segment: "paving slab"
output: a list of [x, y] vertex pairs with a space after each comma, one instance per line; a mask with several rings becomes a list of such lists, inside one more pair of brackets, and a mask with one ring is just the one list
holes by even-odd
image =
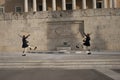
[[42, 69], [38, 68], [40, 69], [0, 69], [0, 80], [113, 80], [113, 79], [96, 70], [94, 69], [77, 69], [73, 70], [69, 69], [53, 69], [55, 68], [51, 69], [47, 69], [41, 68]]
[[97, 68], [96, 70], [110, 77], [115, 80], [120, 80], [120, 74], [110, 69], [106, 68]]
[[120, 69], [111, 69], [114, 71], [118, 73], [120, 73]]

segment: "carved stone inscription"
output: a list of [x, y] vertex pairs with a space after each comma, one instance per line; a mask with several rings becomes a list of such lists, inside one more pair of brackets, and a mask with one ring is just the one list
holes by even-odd
[[71, 21], [67, 22], [52, 22], [48, 23], [48, 39], [52, 39], [56, 38], [54, 39], [59, 38], [75, 38], [80, 32], [80, 27], [82, 26], [79, 26], [83, 23], [81, 22], [76, 22]]
[[57, 50], [58, 47], [69, 47], [73, 50], [77, 49], [75, 47], [76, 43], [77, 45], [80, 41], [81, 39], [82, 41], [82, 35], [80, 34], [84, 31], [84, 27], [83, 23], [84, 25], [83, 21], [60, 21], [56, 22], [48, 22], [47, 31], [48, 45], [48, 49], [51, 50]]

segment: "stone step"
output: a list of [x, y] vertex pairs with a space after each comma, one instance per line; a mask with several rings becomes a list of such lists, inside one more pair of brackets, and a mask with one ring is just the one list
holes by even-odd
[[72, 61], [76, 60], [77, 62], [77, 60], [84, 61], [109, 61], [120, 60], [120, 56], [118, 55], [112, 55], [114, 56], [110, 55], [33, 55], [35, 56], [31, 55], [33, 56], [28, 55], [23, 57], [24, 56], [18, 55], [20, 56], [3, 56], [1, 57], [0, 55], [0, 62], [11, 62], [9, 61], [13, 62], [11, 61], [15, 62], [14, 61], [18, 62], [29, 61], [40, 61], [44, 60], [53, 61], [58, 61], [56, 60], [60, 61], [62, 60], [65, 61], [70, 61], [68, 60]]
[[64, 65], [58, 64], [60, 65], [49, 65], [51, 64], [47, 65], [44, 65], [32, 64], [33, 65], [29, 64], [30, 65], [26, 64], [28, 65], [23, 64], [19, 64], [18, 66], [18, 63], [16, 64], [12, 65], [14, 64], [8, 65], [0, 65], [0, 68], [72, 68], [76, 69], [83, 68], [81, 69], [88, 68], [92, 69], [95, 68], [108, 68], [115, 69], [113, 68], [117, 69], [118, 68], [119, 70], [120, 66], [120, 65], [117, 64], [117, 65], [110, 64], [112, 65], [108, 64], [104, 65], [105, 64], [98, 64], [100, 65], [93, 64], [95, 65], [91, 64], [93, 65], [89, 64], [76, 64]]
[[57, 61], [52, 62], [48, 61], [39, 61], [41, 62], [35, 61], [37, 62], [33, 61], [35, 62], [0, 62], [0, 65], [12, 65], [10, 64], [15, 65], [19, 64], [18, 65], [20, 64], [21, 66], [21, 64], [28, 65], [33, 65], [31, 64], [35, 65], [33, 64], [44, 65], [84, 65], [82, 64], [88, 65], [86, 64], [90, 65], [88, 64], [93, 65], [120, 65], [120, 61], [83, 61], [75, 62], [77, 61], [72, 62], [74, 61], [69, 62], [65, 62], [61, 61], [63, 62]]
[[92, 58], [88, 58], [74, 59], [68, 59], [70, 58], [66, 59], [50, 59], [52, 58], [48, 59], [36, 59], [32, 58], [34, 59], [30, 58], [32, 59], [28, 58], [24, 59], [26, 58], [18, 58], [10, 59], [12, 58], [8, 59], [0, 59], [0, 62], [116, 62], [116, 61], [120, 62], [120, 58], [115, 58], [117, 59], [113, 58], [115, 59], [107, 58], [109, 59], [100, 58], [90, 59]]
[[82, 54], [83, 53], [77, 54], [73, 53], [67, 54], [56, 54], [56, 51], [55, 54], [49, 53], [51, 54], [46, 53], [48, 54], [42, 53], [44, 54], [38, 53], [27, 53], [27, 56], [22, 56], [22, 53], [10, 54], [1, 54], [0, 59], [0, 68], [76, 68], [74, 69], [79, 68], [96, 68], [100, 67], [109, 68], [113, 68], [115, 67], [120, 68], [120, 53], [113, 54], [112, 52], [112, 54], [108, 53], [93, 53], [92, 55]]
[[50, 68], [51, 67], [56, 68], [54, 67], [59, 68], [57, 67], [62, 68], [71, 68], [69, 67], [73, 68], [71, 67], [77, 68], [75, 67], [81, 68], [85, 68], [100, 67], [110, 67], [108, 68], [119, 67], [120, 69], [120, 59], [113, 59], [99, 60], [101, 59], [95, 60], [96, 59], [92, 60], [46, 60], [32, 61], [26, 61], [28, 60], [21, 62], [23, 61], [12, 61], [4, 62], [0, 62], [0, 68], [6, 68], [4, 67], [9, 68], [9, 67], [14, 68], [24, 68], [22, 67], [29, 68], [37, 68], [35, 67], [39, 68], [44, 67]]

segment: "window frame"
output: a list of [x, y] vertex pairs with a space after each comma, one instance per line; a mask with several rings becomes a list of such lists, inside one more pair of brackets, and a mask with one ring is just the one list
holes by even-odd
[[5, 8], [4, 7], [0, 7], [2, 10], [3, 8], [3, 12], [0, 12], [1, 13], [5, 13]]
[[17, 9], [18, 7], [21, 8], [21, 12], [23, 11], [21, 6], [15, 6], [15, 12], [20, 13], [20, 12], [17, 12]]
[[[43, 5], [39, 3], [37, 6], [37, 11], [44, 11], [43, 10]], [[39, 6], [41, 6], [41, 10], [40, 10]]]
[[[103, 7], [103, 1], [98, 1], [96, 2], [96, 6], [98, 9], [102, 9]], [[101, 6], [102, 7], [98, 7], [97, 3], [98, 5], [100, 2]]]
[[[66, 10], [72, 10], [72, 6], [73, 6], [72, 2], [66, 2]], [[71, 5], [71, 9], [67, 9], [67, 5]]]

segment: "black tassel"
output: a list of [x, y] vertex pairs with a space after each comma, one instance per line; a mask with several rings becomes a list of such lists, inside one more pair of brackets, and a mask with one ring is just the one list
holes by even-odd
[[76, 48], [78, 48], [80, 47], [76, 45]]

